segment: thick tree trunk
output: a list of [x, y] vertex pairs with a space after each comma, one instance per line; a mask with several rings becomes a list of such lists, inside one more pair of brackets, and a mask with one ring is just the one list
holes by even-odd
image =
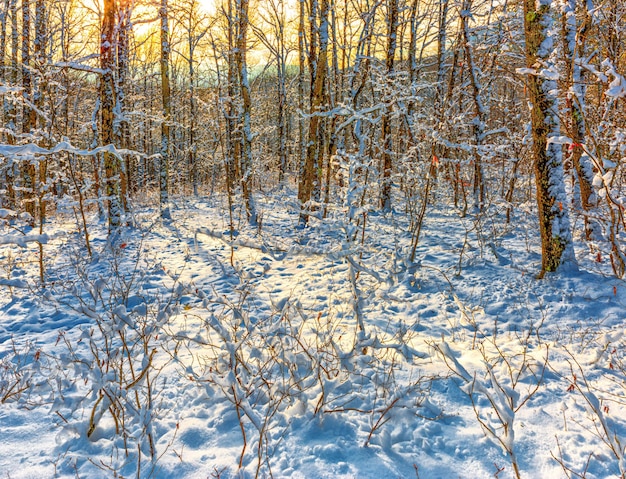
[[[538, 215], [542, 246], [542, 265], [539, 277], [543, 277], [546, 272], [553, 272], [563, 265], [571, 265], [575, 264], [564, 184], [561, 147], [553, 142], [549, 142], [550, 137], [559, 135], [558, 105], [554, 94], [555, 82], [541, 76], [540, 71], [528, 76], [528, 93], [531, 106], [531, 121]], [[524, 6], [526, 53], [526, 61], [528, 69], [533, 69], [550, 61], [551, 41], [547, 34], [553, 20], [550, 4], [541, 4], [538, 9], [536, 0], [524, 0]]]
[[[116, 103], [114, 69], [115, 71], [115, 53], [116, 5], [115, 0], [104, 0], [104, 9], [101, 32], [100, 55], [100, 64], [102, 71], [100, 82], [101, 120], [100, 133], [102, 145], [111, 145], [115, 144], [114, 125], [115, 115], [114, 111]], [[122, 215], [120, 199], [120, 165], [119, 158], [107, 150], [104, 154], [104, 161], [106, 192], [108, 203], [109, 231], [113, 234], [121, 225], [121, 219]]]

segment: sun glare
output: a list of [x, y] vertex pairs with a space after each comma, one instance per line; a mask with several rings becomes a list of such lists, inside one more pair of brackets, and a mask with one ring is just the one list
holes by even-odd
[[212, 12], [215, 10], [215, 0], [199, 0], [200, 5], [205, 11]]

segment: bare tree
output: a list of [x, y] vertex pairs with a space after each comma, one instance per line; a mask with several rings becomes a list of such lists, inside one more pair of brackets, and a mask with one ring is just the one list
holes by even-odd
[[207, 21], [207, 17], [199, 11], [199, 0], [188, 0], [184, 2], [178, 2], [176, 9], [176, 15], [174, 19], [184, 31], [184, 42], [186, 46], [186, 51], [177, 50], [177, 53], [182, 56], [187, 63], [188, 77], [188, 90], [189, 112], [187, 129], [188, 133], [187, 157], [188, 161], [188, 178], [192, 186], [194, 195], [198, 196], [198, 134], [198, 117], [199, 112], [196, 88], [198, 80], [198, 75], [196, 70], [198, 59], [196, 51], [211, 27]]

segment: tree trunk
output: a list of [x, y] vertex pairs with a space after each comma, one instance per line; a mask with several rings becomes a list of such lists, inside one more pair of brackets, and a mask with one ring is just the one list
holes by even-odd
[[[381, 208], [385, 211], [391, 211], [391, 184], [392, 162], [392, 146], [391, 121], [389, 107], [385, 107], [381, 122], [382, 138], [382, 175], [381, 194], [380, 198]], [[386, 80], [388, 83], [393, 82], [394, 60], [397, 42], [398, 16], [398, 0], [388, 0], [387, 7], [388, 7], [387, 18], [388, 23], [386, 57], [385, 63], [386, 71]]]
[[[564, 68], [563, 77], [563, 90], [566, 95], [566, 110], [567, 132], [572, 140], [569, 150], [570, 159], [577, 175], [580, 194], [581, 206], [584, 211], [588, 211], [592, 205], [591, 201], [593, 192], [592, 182], [593, 178], [593, 167], [589, 158], [584, 152], [583, 145], [585, 138], [584, 106], [585, 100], [581, 65], [576, 61], [584, 56], [584, 39], [591, 22], [591, 15], [585, 9], [585, 18], [578, 32], [575, 11], [576, 4], [575, 0], [565, 0], [561, 17]], [[591, 234], [587, 226], [587, 237]]]
[[228, 0], [228, 10], [227, 14], [228, 26], [228, 61], [227, 84], [227, 97], [226, 101], [227, 105], [225, 109], [226, 123], [227, 148], [225, 161], [227, 178], [226, 178], [228, 190], [231, 191], [235, 188], [235, 180], [240, 180], [241, 176], [240, 170], [241, 150], [241, 144], [239, 140], [240, 134], [237, 118], [238, 107], [235, 101], [238, 95], [238, 79], [236, 61], [236, 46], [235, 41], [237, 34], [238, 25], [235, 21], [232, 5], [233, 0]]
[[[23, 96], [27, 103], [24, 103], [22, 117], [22, 133], [26, 135], [30, 135], [35, 127], [36, 121], [36, 111], [28, 105], [33, 102], [32, 87], [31, 62], [30, 47], [31, 49], [31, 38], [30, 34], [31, 20], [30, 0], [23, 0], [22, 5], [22, 43], [21, 47], [22, 61], [22, 82]], [[36, 214], [35, 195], [36, 167], [30, 160], [24, 160], [21, 166], [21, 172], [23, 185], [23, 201], [25, 211], [31, 216], [33, 222]]]
[[[553, 92], [556, 87], [555, 82], [546, 78], [537, 72], [528, 76], [528, 93], [531, 106], [531, 122], [536, 190], [540, 231], [542, 246], [542, 265], [539, 277], [543, 277], [545, 273], [555, 271], [563, 265], [574, 265], [574, 256], [564, 184], [561, 149], [559, 145], [548, 141], [551, 137], [559, 135], [558, 105]], [[552, 12], [549, 5], [543, 4], [537, 8], [535, 0], [524, 0], [524, 15], [526, 64], [529, 69], [534, 69], [539, 65], [545, 65], [550, 62], [551, 38], [547, 36], [552, 19]]]
[[[116, 142], [121, 148], [130, 148], [130, 124], [126, 115], [128, 111], [127, 98], [128, 79], [130, 75], [130, 44], [132, 32], [132, 25], [131, 21], [132, 7], [130, 0], [120, 0], [120, 4], [118, 10], [118, 30], [117, 55], [117, 73], [116, 92], [117, 110], [120, 116], [116, 120], [114, 125]], [[123, 207], [126, 211], [128, 207], [128, 199], [131, 192], [131, 157], [128, 155], [124, 155], [124, 161], [120, 173], [120, 191]]]
[[[306, 149], [306, 154], [303, 171], [300, 180], [298, 192], [298, 198], [301, 205], [300, 224], [307, 224], [309, 219], [309, 203], [314, 195], [314, 190], [320, 186], [318, 170], [323, 149], [318, 140], [320, 133], [320, 125], [321, 119], [320, 114], [324, 96], [324, 88], [328, 65], [328, 28], [329, 0], [321, 0], [319, 33], [315, 42], [311, 41], [312, 44], [319, 42], [319, 52], [315, 55], [315, 49], [311, 50], [314, 56], [310, 61], [311, 68], [315, 70], [314, 79], [311, 85], [311, 116], [309, 126], [308, 143]], [[312, 9], [312, 17], [317, 14]]]
[[471, 14], [471, 0], [465, 0], [461, 16], [465, 56], [469, 72], [469, 76], [472, 89], [472, 97], [476, 116], [472, 124], [475, 141], [474, 160], [474, 175], [473, 188], [474, 206], [478, 211], [482, 211], [485, 203], [485, 196], [484, 177], [482, 161], [482, 154], [480, 150], [482, 144], [485, 129], [486, 115], [478, 72], [478, 68], [475, 63], [471, 48], [468, 18]]
[[239, 24], [237, 37], [235, 57], [242, 101], [241, 112], [242, 133], [241, 138], [242, 155], [241, 158], [241, 183], [242, 193], [246, 208], [247, 218], [251, 225], [257, 225], [257, 214], [253, 196], [251, 191], [252, 187], [253, 170], [252, 159], [251, 103], [250, 88], [248, 79], [247, 62], [247, 46], [248, 14], [249, 0], [237, 0]]
[[[116, 5], [115, 0], [104, 0], [104, 12], [102, 22], [100, 52], [100, 65], [102, 70], [100, 90], [101, 112], [101, 129], [100, 133], [102, 145], [114, 145], [115, 139], [114, 131], [115, 109], [116, 101], [115, 96], [115, 55]], [[108, 151], [104, 151], [104, 161], [106, 192], [108, 202], [109, 232], [114, 234], [121, 225], [120, 180], [120, 166], [119, 157]]]
[[[36, 0], [35, 29], [35, 36], [33, 48], [35, 69], [36, 73], [35, 83], [33, 91], [33, 100], [36, 108], [40, 112], [44, 110], [44, 92], [46, 88], [45, 72], [47, 35], [46, 28], [47, 23], [46, 6], [44, 0]], [[40, 157], [38, 160], [38, 175], [36, 191], [39, 220], [39, 233], [41, 236], [44, 232], [44, 225], [46, 221], [46, 209], [47, 205], [46, 196], [47, 191], [48, 157]], [[46, 131], [49, 115], [40, 116], [39, 126], [38, 143], [44, 142], [43, 146], [49, 147], [50, 146], [42, 133]], [[45, 270], [44, 265], [44, 249], [43, 245], [40, 241], [38, 244], [39, 252], [39, 267], [40, 281], [43, 286], [44, 283]]]
[[298, 46], [298, 109], [300, 113], [298, 123], [298, 162], [297, 161], [299, 177], [297, 181], [301, 181], [302, 176], [306, 159], [306, 141], [307, 123], [303, 113], [306, 109], [305, 99], [306, 83], [305, 75], [306, 71], [306, 50], [305, 27], [305, 0], [299, 0]]
[[162, 97], [162, 112], [163, 116], [161, 127], [160, 169], [159, 174], [160, 205], [161, 217], [164, 219], [171, 219], [171, 215], [169, 207], [169, 198], [168, 194], [169, 180], [170, 124], [171, 118], [171, 97], [169, 71], [169, 54], [170, 50], [169, 37], [168, 14], [168, 0], [161, 0], [159, 15], [161, 24], [160, 35], [161, 50], [160, 63], [161, 89]]
[[[11, 59], [9, 68], [3, 60], [3, 67], [2, 80], [11, 85], [17, 85], [17, 51], [19, 47], [19, 34], [17, 30], [17, 0], [6, 0], [3, 24], [3, 39], [6, 34], [7, 17], [11, 15]], [[4, 120], [6, 127], [6, 142], [9, 144], [15, 144], [15, 119], [16, 115], [14, 103], [5, 97], [3, 106]], [[15, 189], [14, 185], [15, 177], [14, 173], [15, 169], [13, 163], [8, 163], [4, 171], [6, 190], [6, 197], [3, 201], [3, 206], [10, 208], [15, 208]], [[2, 51], [4, 60], [4, 53], [5, 45]]]

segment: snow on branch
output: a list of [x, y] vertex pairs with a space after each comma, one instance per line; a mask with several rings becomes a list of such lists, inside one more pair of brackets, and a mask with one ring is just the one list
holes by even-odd
[[22, 247], [26, 247], [28, 242], [36, 242], [42, 244], [47, 244], [50, 238], [47, 234], [39, 234], [37, 235], [6, 235], [0, 236], [0, 245], [15, 244]]
[[68, 68], [73, 70], [82, 71], [89, 73], [100, 75], [104, 74], [104, 70], [93, 66], [78, 62], [73, 61], [71, 62], [57, 62], [52, 66], [63, 69]]
[[21, 145], [0, 144], [0, 156], [9, 157], [33, 157], [39, 155], [52, 155], [63, 152], [75, 154], [82, 156], [95, 156], [101, 153], [107, 152], [112, 154], [121, 159], [123, 154], [128, 154], [138, 156], [146, 156], [136, 150], [122, 149], [117, 149], [114, 145], [110, 144], [92, 149], [82, 149], [75, 147], [68, 142], [64, 141], [59, 143], [52, 148], [44, 148], [32, 143]]
[[615, 98], [621, 98], [626, 97], [626, 81], [622, 75], [618, 73], [611, 61], [607, 59], [603, 61], [602, 66], [606, 69], [605, 74], [609, 77], [613, 77], [613, 79], [609, 85], [608, 84], [608, 89], [605, 93], [607, 96]]

